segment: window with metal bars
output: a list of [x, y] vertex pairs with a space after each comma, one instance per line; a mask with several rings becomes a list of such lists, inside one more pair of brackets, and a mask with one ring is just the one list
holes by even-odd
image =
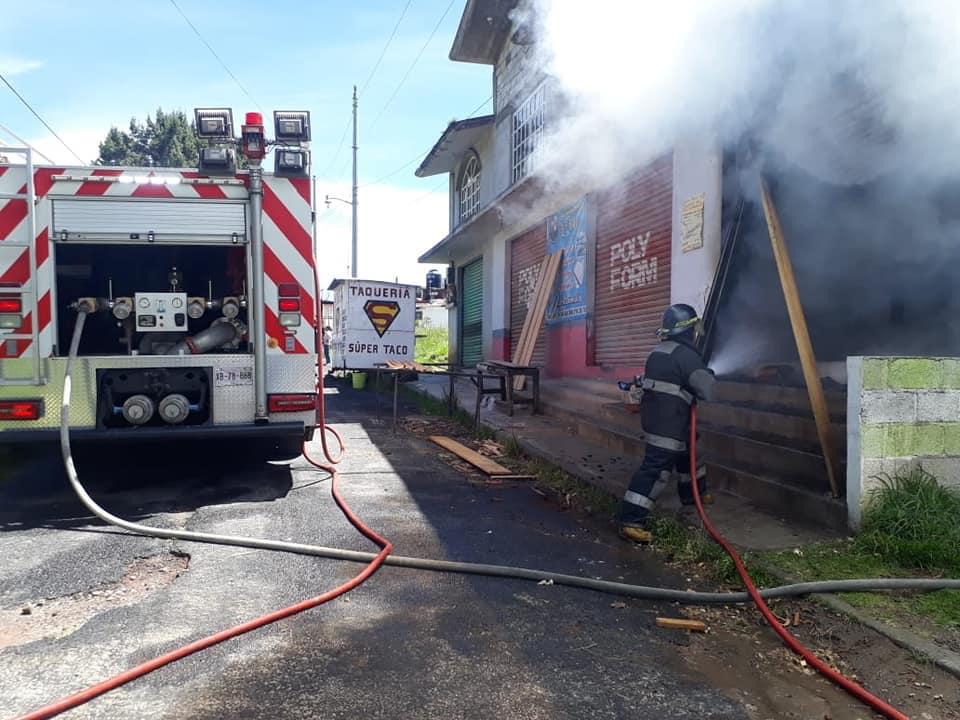
[[537, 150], [543, 135], [545, 99], [544, 85], [540, 85], [518, 108], [513, 114], [512, 131], [512, 183], [515, 183], [527, 176], [535, 167], [537, 155]]
[[480, 205], [481, 164], [478, 156], [475, 152], [471, 152], [462, 168], [458, 185], [459, 199], [459, 222], [464, 223], [478, 212]]

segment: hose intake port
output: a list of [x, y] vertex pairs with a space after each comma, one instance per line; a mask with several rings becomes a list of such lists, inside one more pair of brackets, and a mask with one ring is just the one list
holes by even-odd
[[150, 421], [154, 414], [155, 410], [155, 405], [152, 399], [142, 394], [138, 394], [130, 397], [125, 400], [122, 406], [122, 415], [125, 420], [132, 425], [143, 425]]
[[190, 404], [187, 398], [180, 394], [173, 393], [165, 397], [160, 401], [159, 408], [160, 417], [168, 424], [180, 424], [184, 422], [189, 415], [190, 409]]

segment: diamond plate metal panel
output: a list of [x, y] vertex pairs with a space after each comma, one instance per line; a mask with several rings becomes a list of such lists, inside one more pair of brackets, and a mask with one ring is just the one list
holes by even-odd
[[316, 391], [317, 377], [317, 355], [313, 354], [306, 355], [268, 355], [267, 360], [266, 387], [268, 393], [307, 393]]

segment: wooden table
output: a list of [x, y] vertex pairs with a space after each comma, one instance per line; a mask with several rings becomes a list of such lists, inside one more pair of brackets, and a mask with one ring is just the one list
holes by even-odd
[[[481, 395], [486, 394], [499, 393], [503, 401], [507, 404], [508, 414], [514, 416], [514, 405], [531, 405], [533, 413], [540, 413], [540, 391], [539, 368], [535, 366], [521, 365], [507, 361], [483, 361], [477, 365], [480, 376], [480, 388], [478, 388], [478, 408]], [[532, 397], [517, 396], [514, 386], [515, 377], [524, 377], [529, 380], [532, 388]], [[482, 389], [483, 381], [482, 377], [495, 376], [499, 381], [497, 389]]]

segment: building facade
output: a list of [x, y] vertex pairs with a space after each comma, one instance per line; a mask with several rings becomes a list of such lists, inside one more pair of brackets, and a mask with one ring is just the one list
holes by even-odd
[[419, 177], [449, 174], [450, 233], [420, 257], [420, 263], [446, 263], [453, 288], [450, 297], [450, 357], [467, 366], [483, 359], [510, 359], [532, 300], [544, 255], [563, 249], [564, 255], [533, 357], [547, 377], [615, 378], [641, 373], [644, 359], [657, 340], [655, 334], [663, 308], [672, 302], [687, 302], [703, 310], [720, 254], [722, 159], [714, 144], [699, 140], [638, 165], [629, 172], [588, 187], [556, 182], [545, 175], [544, 141], [562, 120], [563, 92], [538, 64], [535, 40], [510, 17], [517, 2], [467, 0], [450, 55], [452, 61], [487, 64], [492, 68], [493, 114], [450, 123], [416, 172]]

